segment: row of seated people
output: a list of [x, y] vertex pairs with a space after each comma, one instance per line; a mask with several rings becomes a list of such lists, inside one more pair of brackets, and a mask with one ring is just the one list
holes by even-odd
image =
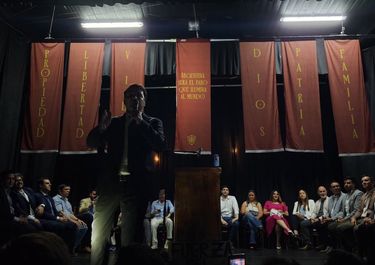
[[71, 190], [70, 186], [63, 184], [59, 186], [57, 195], [52, 198], [50, 194], [52, 185], [50, 179], [44, 177], [38, 181], [38, 190], [36, 193], [30, 188], [24, 186], [24, 180], [22, 174], [6, 171], [1, 174], [0, 209], [1, 215], [0, 219], [1, 239], [0, 245], [5, 243], [10, 239], [22, 234], [39, 231], [49, 231], [57, 234], [65, 241], [71, 252], [74, 256], [79, 246], [86, 252], [90, 252], [91, 236], [91, 224], [93, 220], [93, 213], [96, 194], [96, 191], [92, 191], [89, 198], [86, 198], [81, 201], [79, 213], [76, 217], [68, 198]]
[[278, 191], [273, 191], [269, 200], [265, 202], [264, 207], [256, 199], [255, 191], [249, 191], [247, 200], [242, 203], [240, 211], [235, 197], [229, 195], [229, 187], [223, 186], [221, 192], [221, 208], [222, 224], [229, 227], [229, 238], [234, 242], [238, 232], [238, 225], [239, 213], [242, 217], [241, 220], [248, 225], [250, 231], [249, 240], [250, 248], [255, 248], [257, 231], [264, 229], [262, 219], [265, 215], [265, 232], [269, 237], [275, 229], [277, 250], [281, 248], [280, 239], [280, 231], [293, 238], [298, 237], [302, 242], [302, 250], [312, 249], [312, 230], [317, 232], [319, 243], [317, 248], [323, 252], [329, 252], [334, 248], [342, 248], [348, 251], [356, 251], [364, 258], [371, 256], [375, 249], [371, 243], [375, 235], [375, 227], [374, 210], [375, 196], [374, 179], [368, 175], [362, 175], [361, 182], [363, 191], [356, 188], [356, 182], [354, 178], [348, 177], [344, 178], [344, 188], [346, 193], [342, 192], [340, 183], [334, 180], [330, 184], [331, 197], [324, 186], [319, 186], [317, 190], [319, 199], [315, 202], [309, 198], [306, 190], [299, 190], [298, 195], [298, 200], [294, 203], [293, 214], [289, 217], [288, 208], [282, 200]]

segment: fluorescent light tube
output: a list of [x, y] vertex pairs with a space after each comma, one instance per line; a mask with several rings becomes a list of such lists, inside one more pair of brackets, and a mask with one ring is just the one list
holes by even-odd
[[143, 22], [88, 22], [86, 23], [81, 23], [81, 26], [84, 28], [139, 28], [143, 27]]
[[293, 17], [283, 17], [279, 20], [282, 22], [322, 22], [337, 21], [341, 21], [346, 19], [346, 16], [297, 16]]

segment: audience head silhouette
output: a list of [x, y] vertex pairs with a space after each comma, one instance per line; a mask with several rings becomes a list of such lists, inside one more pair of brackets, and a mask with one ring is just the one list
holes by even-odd
[[67, 247], [62, 239], [53, 233], [47, 232], [39, 232], [37, 233], [31, 233], [20, 236], [9, 242], [4, 251], [4, 257], [5, 265], [22, 265], [31, 263], [41, 265], [71, 265], [71, 258]]

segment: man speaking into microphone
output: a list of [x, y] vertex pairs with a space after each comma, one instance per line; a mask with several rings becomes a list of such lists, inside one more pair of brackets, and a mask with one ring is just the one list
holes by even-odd
[[111, 114], [105, 110], [98, 126], [89, 133], [86, 144], [90, 147], [106, 149], [107, 152], [102, 154], [104, 163], [103, 172], [99, 178], [97, 187], [99, 195], [95, 210], [93, 225], [91, 261], [91, 265], [102, 265], [105, 253], [105, 246], [113, 226], [115, 213], [120, 204], [122, 214], [121, 245], [126, 246], [133, 242], [141, 242], [143, 234], [143, 219], [148, 203], [150, 194], [152, 195], [150, 175], [147, 171], [147, 164], [150, 163], [152, 151], [162, 151], [165, 147], [165, 140], [162, 123], [160, 119], [148, 116], [144, 113], [147, 97], [147, 93], [144, 87], [138, 84], [132, 84], [124, 91], [124, 102], [126, 109], [126, 113], [119, 117], [111, 118]]

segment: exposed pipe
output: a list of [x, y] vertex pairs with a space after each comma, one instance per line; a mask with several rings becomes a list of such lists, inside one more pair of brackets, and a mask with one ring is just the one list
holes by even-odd
[[194, 14], [195, 28], [196, 38], [199, 38], [199, 22], [197, 21], [197, 17], [196, 12], [195, 3], [193, 3], [193, 10]]
[[[375, 39], [375, 34], [346, 34], [344, 35], [337, 34], [333, 35], [313, 35], [291, 36], [262, 36], [256, 37], [252, 36], [239, 39], [221, 39], [213, 38], [209, 40], [212, 42], [237, 41], [255, 41], [259, 40], [266, 41], [266, 40], [273, 41], [294, 40], [309, 39], [316, 39], [320, 38], [327, 39]], [[135, 41], [156, 42], [176, 42], [176, 39], [155, 39], [133, 38], [70, 38], [72, 39], [66, 38], [54, 38], [54, 41], [68, 42], [83, 41], [91, 42], [96, 41]], [[40, 39], [34, 39], [31, 41], [35, 42], [40, 41]], [[182, 36], [181, 39], [185, 39]]]
[[55, 5], [53, 5], [53, 10], [51, 19], [50, 24], [48, 35], [45, 39], [53, 39], [53, 37], [51, 36], [53, 24], [54, 20], [55, 12], [56, 7], [55, 9]]

